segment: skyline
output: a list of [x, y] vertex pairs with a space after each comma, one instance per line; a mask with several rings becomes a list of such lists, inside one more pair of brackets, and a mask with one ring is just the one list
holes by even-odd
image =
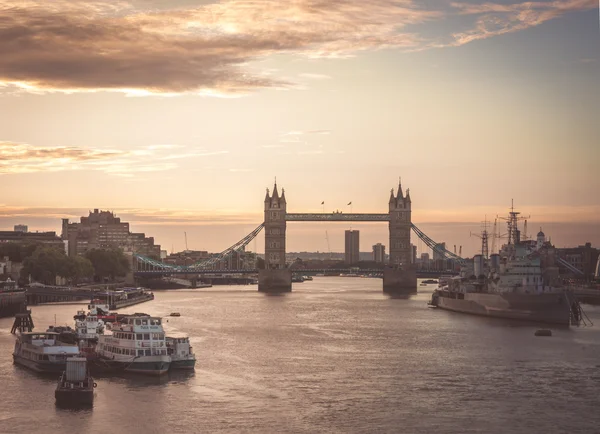
[[[264, 187], [272, 188], [274, 176], [286, 190], [290, 212], [320, 212], [323, 200], [327, 211], [349, 211], [345, 204], [352, 201], [355, 212], [386, 212], [388, 194], [400, 175], [413, 200], [413, 222], [435, 240], [464, 246], [471, 255], [478, 241], [468, 234], [479, 231], [480, 220], [506, 214], [513, 198], [517, 209], [532, 216], [528, 231], [536, 234], [540, 224], [557, 245], [600, 244], [600, 179], [596, 173], [600, 155], [600, 114], [598, 2], [586, 0], [516, 2], [379, 0], [365, 4], [354, 0], [330, 2], [301, 0], [287, 4], [271, 1], [94, 1], [16, 2], [0, 0], [0, 209], [0, 229], [24, 222], [34, 229], [60, 231], [60, 217], [76, 219], [95, 208], [114, 210], [137, 231], [152, 236], [167, 250], [182, 250], [184, 228], [198, 249], [221, 251], [261, 223]], [[333, 250], [338, 238], [343, 252], [343, 224], [290, 224], [287, 250], [325, 250], [324, 231], [329, 230]], [[361, 230], [361, 246], [387, 242], [385, 225]]]

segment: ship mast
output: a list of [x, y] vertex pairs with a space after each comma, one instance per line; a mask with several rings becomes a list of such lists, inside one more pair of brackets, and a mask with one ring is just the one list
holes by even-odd
[[520, 241], [520, 232], [518, 229], [518, 221], [524, 220], [531, 217], [523, 217], [519, 215], [522, 213], [514, 211], [514, 200], [511, 200], [511, 206], [510, 211], [508, 217], [499, 217], [502, 219], [507, 221], [508, 231], [508, 245], [517, 245]]
[[487, 215], [482, 223], [482, 230], [480, 235], [471, 233], [471, 236], [479, 237], [482, 241], [481, 248], [481, 255], [486, 259], [490, 258], [489, 257], [489, 253], [488, 244], [489, 237], [488, 226]]

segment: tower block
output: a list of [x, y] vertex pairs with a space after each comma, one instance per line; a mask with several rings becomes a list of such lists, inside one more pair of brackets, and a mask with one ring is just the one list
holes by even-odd
[[285, 191], [282, 189], [281, 197], [279, 195], [276, 182], [271, 196], [267, 190], [264, 202], [265, 257], [265, 270], [259, 270], [259, 279], [258, 290], [261, 292], [291, 292], [291, 280], [292, 274], [290, 269], [286, 268], [286, 260], [285, 256], [286, 252], [285, 244], [286, 240], [286, 204]]
[[405, 197], [400, 183], [395, 197], [394, 190], [391, 190], [389, 202], [389, 234], [390, 238], [389, 243], [389, 267], [384, 268], [383, 291], [390, 293], [405, 293], [416, 292], [417, 288], [417, 281], [415, 268], [411, 261], [412, 254], [410, 240], [411, 228], [412, 224], [411, 219], [411, 200], [408, 188]]

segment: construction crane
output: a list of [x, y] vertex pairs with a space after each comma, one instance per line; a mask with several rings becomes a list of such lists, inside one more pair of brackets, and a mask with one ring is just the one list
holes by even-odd
[[188, 234], [184, 231], [185, 245], [185, 249], [187, 253], [188, 250], [187, 235]]
[[459, 252], [458, 256], [462, 257], [462, 245], [460, 245], [459, 248]]
[[329, 259], [331, 259], [331, 254], [330, 243], [328, 235], [328, 231], [326, 231], [326, 235], [325, 238], [327, 242], [328, 251], [329, 255]]
[[522, 237], [523, 241], [527, 241], [528, 237], [527, 236], [527, 219], [525, 219], [524, 222], [524, 226], [523, 233]]

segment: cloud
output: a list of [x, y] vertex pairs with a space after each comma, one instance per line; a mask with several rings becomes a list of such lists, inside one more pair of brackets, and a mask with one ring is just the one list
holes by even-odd
[[149, 93], [172, 94], [191, 92], [203, 94], [237, 94], [264, 87], [284, 87], [290, 84], [266, 74], [252, 74], [246, 67], [249, 62], [276, 53], [300, 53], [312, 57], [345, 55], [367, 49], [387, 47], [412, 47], [418, 43], [417, 36], [401, 31], [405, 26], [419, 23], [437, 17], [437, 12], [420, 9], [410, 0], [372, 0], [366, 3], [358, 0], [301, 0], [290, 2], [275, 0], [227, 0], [209, 5], [163, 10], [142, 10], [126, 2], [53, 0], [28, 0], [22, 1], [0, 0], [0, 82], [30, 91], [87, 91], [110, 90], [144, 95]]
[[454, 41], [446, 45], [453, 46], [460, 46], [474, 41], [523, 30], [540, 25], [545, 22], [561, 16], [569, 12], [593, 9], [598, 7], [597, 0], [564, 0], [560, 1], [538, 1], [508, 4], [488, 3], [481, 4], [456, 2], [450, 5], [457, 10], [460, 15], [478, 15], [474, 29], [453, 34]]
[[[0, 141], [0, 175], [42, 172], [54, 172], [70, 170], [96, 170], [117, 176], [132, 177], [134, 173], [165, 171], [174, 169], [178, 167], [176, 163], [169, 160], [226, 154], [229, 151], [208, 151], [200, 149], [188, 149], [180, 145], [152, 145], [144, 148], [125, 151], [93, 148], [73, 147], [41, 147], [28, 144]], [[173, 149], [181, 149], [174, 154]]]
[[[224, 0], [213, 3], [185, 0], [166, 2], [134, 0], [130, 2], [99, 0], [0, 0], [0, 90], [11, 93], [18, 89], [28, 92], [83, 92], [114, 91], [133, 96], [160, 95], [167, 96], [188, 93], [213, 96], [238, 96], [264, 88], [298, 88], [296, 84], [275, 75], [272, 70], [259, 71], [256, 67], [257, 62], [275, 54], [291, 54], [313, 58], [350, 56], [362, 51], [391, 48], [414, 51], [430, 48], [462, 45], [474, 41], [535, 26], [571, 11], [595, 8], [595, 0], [540, 1], [509, 4], [456, 2], [451, 4], [431, 2], [437, 9], [427, 9], [416, 0]], [[462, 32], [455, 32], [437, 42], [424, 39], [418, 31], [423, 23], [441, 19], [452, 14], [476, 16], [475, 28]], [[313, 80], [329, 78], [324, 74], [304, 73], [299, 77]]]

